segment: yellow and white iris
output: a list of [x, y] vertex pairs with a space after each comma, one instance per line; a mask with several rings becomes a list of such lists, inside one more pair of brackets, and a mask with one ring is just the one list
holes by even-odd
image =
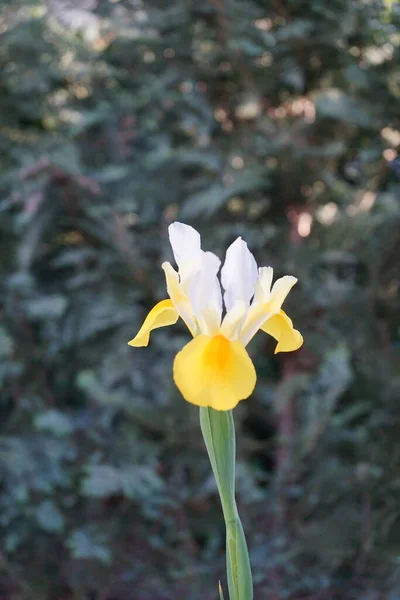
[[198, 406], [208, 406], [218, 410], [231, 410], [242, 400], [250, 396], [256, 384], [256, 374], [254, 366], [245, 348], [260, 328], [278, 341], [275, 353], [294, 351], [302, 345], [303, 339], [299, 331], [294, 329], [292, 321], [281, 308], [284, 301], [297, 279], [291, 276], [283, 276], [272, 285], [273, 271], [271, 267], [258, 268], [255, 260], [247, 245], [240, 237], [228, 248], [219, 281], [218, 274], [222, 263], [216, 255], [202, 250], [200, 235], [194, 228], [176, 221], [169, 228], [169, 236], [178, 272], [167, 262], [163, 263], [169, 299], [162, 300], [151, 310], [135, 338], [128, 343], [132, 346], [139, 347], [148, 345], [151, 330], [173, 324], [181, 317], [194, 337], [175, 357], [173, 369], [174, 381], [186, 400]]

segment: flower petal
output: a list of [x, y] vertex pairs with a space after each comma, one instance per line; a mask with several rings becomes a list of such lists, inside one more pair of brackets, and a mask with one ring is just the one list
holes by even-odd
[[240, 237], [230, 245], [226, 253], [225, 263], [222, 268], [221, 275], [222, 284], [225, 291], [224, 298], [226, 308], [228, 312], [238, 301], [245, 302], [248, 307], [255, 290], [255, 285], [258, 277], [257, 264], [252, 254], [249, 250], [246, 243]]
[[277, 280], [271, 288], [271, 284], [274, 270], [270, 267], [263, 267], [259, 269], [259, 277], [256, 283], [256, 292], [254, 298], [248, 311], [247, 316], [240, 333], [240, 339], [244, 346], [248, 344], [257, 332], [272, 316], [281, 312], [281, 307], [288, 294], [297, 281], [297, 278], [290, 276], [285, 276]]
[[240, 332], [239, 338], [242, 344], [246, 346], [253, 338], [266, 321], [273, 316], [267, 309], [267, 305], [263, 304], [253, 304], [248, 311], [244, 322]]
[[188, 305], [180, 307], [171, 296], [176, 306], [189, 328], [193, 334], [194, 316], [196, 319], [201, 331], [209, 335], [214, 335], [219, 329], [221, 323], [222, 307], [222, 298], [220, 285], [217, 275], [220, 268], [221, 261], [216, 255], [210, 252], [204, 252], [201, 248], [201, 239], [199, 233], [193, 228], [177, 221], [169, 226], [169, 236], [175, 259], [179, 269], [179, 276], [178, 283], [180, 291], [191, 304], [192, 317], [189, 316]]
[[275, 354], [281, 352], [288, 352], [297, 350], [303, 343], [303, 338], [301, 334], [298, 330], [294, 329], [292, 321], [282, 309], [279, 313], [274, 315], [267, 320], [261, 328], [265, 332], [275, 338], [278, 342], [275, 350]]
[[194, 258], [201, 252], [201, 238], [199, 233], [192, 227], [183, 223], [175, 222], [168, 227], [169, 238], [177, 265], [179, 266], [180, 262], [189, 258]]
[[252, 304], [258, 304], [266, 302], [270, 296], [273, 277], [273, 267], [260, 267], [258, 270], [258, 279], [256, 283], [256, 290], [254, 299]]
[[128, 344], [135, 347], [141, 347], [149, 345], [150, 332], [154, 329], [175, 324], [179, 317], [178, 313], [170, 299], [166, 299], [161, 301], [150, 311], [138, 333]]
[[231, 340], [239, 338], [239, 334], [248, 312], [248, 308], [245, 303], [245, 302], [241, 301], [236, 303], [234, 307], [226, 313], [222, 322], [220, 331], [222, 335]]
[[162, 267], [165, 273], [166, 279], [167, 290], [174, 306], [192, 334], [194, 336], [196, 332], [197, 326], [193, 311], [193, 308], [187, 295], [183, 291], [180, 283], [178, 274], [169, 262], [163, 262]]
[[202, 252], [201, 263], [201, 269], [195, 276], [191, 278], [188, 287], [188, 294], [191, 301], [194, 313], [200, 326], [201, 331], [207, 335], [216, 335], [220, 329], [222, 312], [222, 297], [220, 284], [217, 276], [220, 266], [220, 259], [211, 252]]
[[191, 226], [178, 222], [174, 222], [168, 228], [170, 241], [175, 260], [178, 266], [181, 284], [184, 284], [190, 276], [201, 268], [201, 257], [202, 255], [200, 234]]
[[285, 276], [280, 278], [273, 284], [268, 302], [268, 308], [270, 312], [277, 312], [280, 310], [283, 303], [292, 288], [298, 280], [296, 277], [290, 276]]
[[174, 362], [174, 380], [179, 390], [187, 401], [199, 406], [209, 406], [217, 410], [229, 410], [235, 407], [239, 401], [244, 399], [251, 395], [256, 383], [256, 374], [253, 363], [242, 344], [238, 341], [230, 341], [221, 335], [211, 337], [204, 335], [199, 335], [187, 344], [177, 355]]

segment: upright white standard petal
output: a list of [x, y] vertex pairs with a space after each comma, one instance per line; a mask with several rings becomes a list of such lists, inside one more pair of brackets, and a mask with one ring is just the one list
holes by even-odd
[[198, 322], [201, 332], [210, 335], [216, 335], [220, 329], [222, 313], [222, 297], [220, 284], [217, 276], [221, 262], [219, 258], [211, 252], [202, 252], [201, 259], [201, 267], [194, 277], [191, 277], [187, 288], [189, 297], [193, 306], [193, 310]]
[[175, 260], [179, 268], [181, 261], [197, 257], [201, 250], [201, 238], [199, 233], [191, 226], [178, 222], [174, 222], [168, 227], [170, 241], [172, 248]]
[[[217, 276], [221, 262], [217, 256], [210, 252], [204, 252], [201, 248], [201, 239], [199, 234], [193, 227], [175, 221], [169, 228], [169, 236], [173, 252], [179, 271], [179, 279], [178, 286], [182, 296], [186, 298], [186, 302], [180, 300], [178, 309], [186, 322], [193, 333], [193, 319], [195, 323], [195, 329], [212, 336], [220, 329], [222, 310], [222, 298], [220, 284]], [[191, 320], [189, 317], [189, 304], [192, 316]], [[173, 302], [177, 306], [178, 302]]]
[[196, 272], [200, 270], [201, 266], [201, 255], [202, 255], [200, 234], [191, 226], [178, 222], [174, 222], [168, 228], [170, 241], [175, 260], [178, 266], [181, 284], [185, 285], [186, 281]]
[[228, 313], [238, 303], [244, 303], [248, 307], [255, 292], [255, 285], [258, 277], [257, 264], [252, 254], [249, 250], [246, 243], [240, 237], [230, 245], [226, 253], [225, 263], [222, 268], [221, 275], [222, 285], [225, 291], [224, 298], [225, 306]]

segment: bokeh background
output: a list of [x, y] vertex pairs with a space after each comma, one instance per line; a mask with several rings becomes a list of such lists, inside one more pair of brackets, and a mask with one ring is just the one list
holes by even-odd
[[166, 296], [161, 261], [171, 259], [166, 226], [177, 218], [200, 229], [205, 247], [223, 257], [226, 246], [241, 234], [261, 264], [274, 266], [277, 276], [294, 273], [300, 280], [285, 306], [306, 341], [297, 353], [274, 356], [274, 342], [262, 333], [249, 346], [260, 377], [253, 397], [235, 410], [238, 439], [238, 500], [251, 550], [256, 600], [396, 600], [400, 598], [400, 159], [400, 11], [398, 3], [348, 0], [18, 0], [2, 2], [0, 24], [0, 406], [0, 599], [12, 600], [216, 600], [218, 578], [224, 582], [224, 531], [218, 498], [198, 424], [198, 410], [182, 400], [170, 377], [173, 357], [189, 338], [182, 324], [155, 333], [147, 350], [127, 347], [152, 304]]

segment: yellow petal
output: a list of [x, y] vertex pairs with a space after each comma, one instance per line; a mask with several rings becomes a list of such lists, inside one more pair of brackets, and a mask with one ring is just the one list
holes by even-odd
[[204, 335], [199, 335], [187, 344], [177, 355], [174, 362], [174, 380], [185, 400], [199, 406], [209, 406], [217, 410], [229, 410], [235, 407], [239, 401], [250, 396], [255, 386], [256, 380], [256, 374], [253, 363], [243, 345], [238, 340], [230, 341], [222, 335], [211, 337]]
[[282, 305], [289, 293], [292, 288], [297, 282], [297, 278], [290, 276], [284, 276], [275, 281], [272, 287], [270, 294], [270, 298], [266, 300], [267, 305], [270, 312], [276, 312], [280, 310]]
[[292, 321], [282, 309], [280, 312], [271, 317], [262, 325], [261, 329], [276, 339], [278, 343], [275, 350], [275, 354], [279, 352], [288, 352], [296, 350], [303, 344], [303, 338], [301, 334], [298, 330], [294, 329]]
[[235, 339], [246, 317], [247, 309], [246, 303], [243, 301], [238, 301], [225, 315], [221, 325], [221, 332], [226, 338], [231, 339]]
[[150, 311], [138, 333], [128, 344], [135, 347], [141, 347], [149, 345], [150, 332], [154, 329], [175, 324], [179, 317], [178, 313], [170, 299], [166, 299], [161, 301]]
[[194, 336], [196, 331], [196, 323], [191, 303], [188, 297], [184, 292], [181, 285], [178, 274], [169, 262], [163, 262], [162, 267], [165, 273], [167, 289], [169, 295], [180, 316], [187, 326], [192, 335]]

